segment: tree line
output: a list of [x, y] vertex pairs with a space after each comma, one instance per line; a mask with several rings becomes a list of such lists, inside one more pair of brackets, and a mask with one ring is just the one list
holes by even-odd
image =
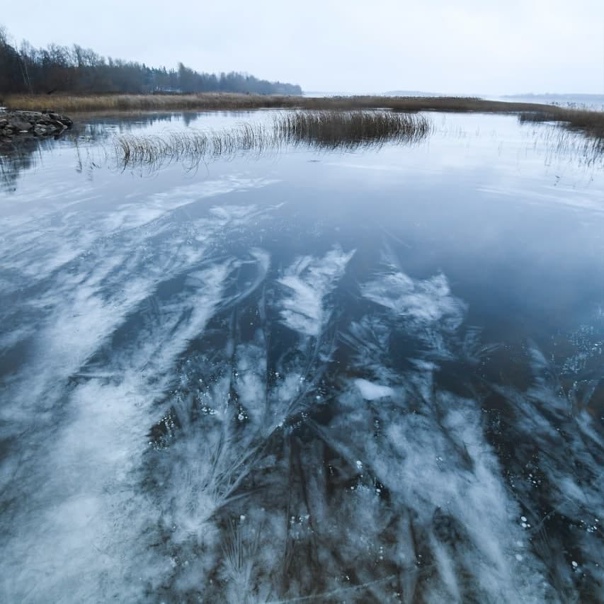
[[156, 68], [139, 63], [103, 57], [92, 50], [75, 45], [70, 47], [51, 44], [44, 48], [36, 48], [24, 41], [19, 48], [10, 43], [5, 31], [0, 27], [0, 93], [11, 93], [51, 94], [57, 92], [88, 94], [93, 93], [123, 93], [134, 94], [167, 93], [228, 92], [237, 93], [301, 95], [302, 91], [299, 85], [262, 80], [250, 75], [236, 72], [218, 74], [198, 72], [179, 62], [177, 69]]

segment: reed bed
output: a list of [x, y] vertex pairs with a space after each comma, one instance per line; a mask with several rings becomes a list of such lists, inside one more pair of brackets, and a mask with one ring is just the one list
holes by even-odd
[[409, 97], [367, 96], [313, 97], [219, 93], [202, 93], [204, 94], [101, 95], [11, 95], [4, 98], [4, 104], [10, 109], [33, 110], [51, 110], [67, 114], [90, 113], [108, 113], [162, 111], [244, 110], [270, 108], [321, 110], [347, 110], [386, 109], [409, 112], [429, 111], [517, 113], [521, 112], [556, 111], [557, 107], [538, 103], [492, 101], [471, 97]]
[[79, 114], [108, 114], [182, 111], [202, 111], [272, 109], [323, 111], [346, 111], [389, 110], [395, 112], [425, 112], [429, 111], [448, 112], [517, 114], [522, 121], [552, 121], [581, 132], [590, 137], [604, 140], [604, 112], [579, 110], [539, 103], [499, 101], [486, 100], [473, 97], [440, 97], [368, 96], [310, 97], [221, 93], [204, 93], [200, 94], [165, 94], [131, 95], [123, 94], [85, 95], [9, 95], [0, 102], [10, 109], [31, 110], [47, 110], [75, 116]]
[[51, 110], [72, 115], [96, 113], [112, 115], [122, 113], [162, 112], [170, 111], [239, 110], [284, 106], [279, 97], [267, 97], [248, 95], [208, 93], [208, 94], [158, 95], [88, 95], [84, 96], [66, 95], [41, 96], [37, 95], [16, 95], [7, 97], [3, 102], [8, 109], [17, 108], [25, 110]]
[[275, 134], [278, 139], [290, 144], [305, 144], [313, 147], [334, 149], [341, 148], [354, 148], [368, 145], [373, 146], [383, 144], [387, 142], [408, 143], [414, 142], [426, 136], [430, 130], [430, 123], [424, 116], [383, 111], [363, 111], [341, 112], [328, 111], [312, 112], [297, 111], [283, 115], [275, 124]]
[[114, 139], [114, 148], [118, 161], [125, 166], [140, 165], [151, 165], [157, 167], [164, 163], [185, 162], [195, 165], [202, 161], [224, 157], [231, 157], [242, 152], [254, 152], [259, 154], [276, 148], [276, 141], [272, 131], [261, 125], [242, 124], [234, 128], [219, 131], [172, 133], [157, 135], [120, 135]]
[[250, 152], [260, 154], [278, 149], [286, 145], [297, 145], [304, 144], [315, 148], [328, 149], [346, 148], [350, 150], [358, 147], [379, 146], [389, 142], [400, 144], [418, 142], [430, 132], [430, 122], [423, 116], [380, 111], [328, 112], [298, 112], [276, 115], [272, 125], [242, 123], [233, 128], [217, 131], [205, 131], [174, 133], [162, 135], [120, 135], [114, 141], [114, 149], [119, 162], [125, 166], [138, 165], [160, 165], [165, 162], [184, 161], [193, 165], [205, 160], [233, 156], [242, 152]]
[[581, 110], [558, 107], [553, 107], [552, 109], [548, 109], [531, 112], [524, 112], [519, 115], [520, 122], [554, 122], [559, 125], [562, 125], [570, 130], [577, 131], [595, 140], [597, 144], [604, 150], [604, 112], [600, 111]]

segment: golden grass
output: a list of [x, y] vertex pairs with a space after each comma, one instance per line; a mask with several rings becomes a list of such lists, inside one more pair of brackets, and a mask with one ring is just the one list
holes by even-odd
[[492, 101], [468, 97], [394, 97], [372, 96], [328, 97], [306, 97], [267, 95], [255, 95], [220, 93], [203, 93], [205, 94], [173, 95], [51, 95], [13, 95], [5, 97], [4, 103], [9, 109], [40, 110], [46, 109], [72, 114], [96, 112], [117, 113], [124, 111], [137, 111], [228, 110], [237, 109], [242, 110], [270, 108], [325, 110], [385, 109], [397, 111], [501, 112], [510, 113], [559, 109], [553, 106], [536, 103], [526, 103], [499, 101]]
[[4, 103], [8, 109], [39, 110], [49, 109], [61, 113], [73, 114], [88, 113], [102, 113], [113, 114], [123, 112], [227, 110], [234, 109], [251, 109], [265, 107], [277, 107], [281, 106], [278, 99], [290, 97], [265, 97], [248, 95], [208, 93], [206, 94], [159, 95], [129, 95], [125, 94], [107, 95], [84, 95], [80, 96], [72, 95], [12, 95], [5, 98]]

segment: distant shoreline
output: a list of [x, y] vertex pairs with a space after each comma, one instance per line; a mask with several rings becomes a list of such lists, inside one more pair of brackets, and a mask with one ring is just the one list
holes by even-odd
[[557, 107], [550, 104], [521, 101], [511, 101], [489, 100], [476, 97], [428, 96], [388, 96], [368, 95], [346, 96], [317, 96], [259, 95], [231, 93], [200, 93], [196, 94], [105, 94], [83, 95], [64, 94], [46, 95], [5, 95], [4, 102], [6, 109], [40, 111], [49, 110], [68, 113], [114, 112], [134, 111], [191, 110], [238, 110], [272, 108], [286, 108], [320, 110], [391, 109], [397, 111], [431, 111], [511, 113], [538, 111], [558, 111]]
[[417, 97], [371, 96], [313, 97], [219, 93], [202, 93], [198, 94], [166, 95], [159, 94], [145, 95], [58, 95], [8, 95], [3, 99], [7, 109], [37, 111], [52, 111], [72, 116], [96, 114], [112, 115], [166, 111], [244, 111], [262, 109], [288, 109], [324, 111], [338, 110], [347, 111], [381, 109], [404, 112], [418, 112], [491, 113], [517, 115], [521, 120], [538, 122], [551, 121], [579, 131], [604, 143], [604, 111], [593, 111], [535, 102], [490, 100], [470, 97]]

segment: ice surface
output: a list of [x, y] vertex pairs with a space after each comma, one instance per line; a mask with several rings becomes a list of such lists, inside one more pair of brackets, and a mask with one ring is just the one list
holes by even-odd
[[[24, 200], [20, 211], [7, 208], [1, 218], [0, 356], [2, 375], [0, 494], [0, 600], [8, 602], [267, 602], [283, 601], [408, 602], [573, 602], [602, 600], [603, 515], [601, 378], [602, 318], [585, 310], [575, 331], [547, 331], [561, 320], [551, 311], [532, 340], [507, 330], [528, 320], [523, 303], [505, 311], [510, 324], [483, 323], [507, 288], [506, 275], [494, 271], [488, 282], [497, 293], [470, 287], [448, 251], [430, 256], [451, 230], [429, 231], [437, 217], [416, 205], [393, 163], [391, 178], [409, 206], [397, 205], [397, 221], [381, 217], [378, 196], [367, 201], [357, 225], [334, 205], [318, 215], [305, 185], [280, 187], [274, 204], [269, 194], [272, 178], [229, 177], [179, 176], [173, 186], [128, 175], [127, 194], [95, 196], [93, 186], [47, 188]], [[485, 265], [463, 239], [459, 245], [478, 268]], [[370, 170], [345, 172], [360, 184]], [[345, 198], [341, 205], [353, 215], [358, 200]], [[266, 175], [288, 173], [265, 163]], [[375, 170], [381, 188], [386, 169]]]

